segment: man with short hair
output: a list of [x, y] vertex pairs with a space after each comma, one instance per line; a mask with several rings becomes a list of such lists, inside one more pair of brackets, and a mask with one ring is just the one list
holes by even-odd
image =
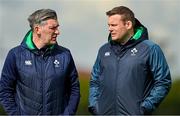
[[80, 91], [79, 84], [78, 75], [70, 50], [61, 46], [57, 45], [57, 37], [60, 33], [59, 28], [59, 23], [57, 19], [56, 11], [49, 9], [40, 9], [31, 14], [28, 19], [31, 29], [24, 38], [22, 44], [10, 50], [5, 61], [1, 76], [0, 83], [0, 101], [8, 115], [72, 115], [76, 113], [80, 98]]
[[136, 115], [151, 114], [158, 106], [169, 92], [171, 85], [171, 78], [169, 68], [163, 53], [161, 49], [158, 45], [153, 42], [149, 40], [148, 35], [147, 29], [136, 19], [133, 12], [128, 8], [124, 6], [120, 6], [114, 8], [106, 13], [108, 17], [108, 22], [109, 30], [110, 34], [108, 39], [109, 41], [100, 48], [94, 65], [92, 71], [90, 81], [89, 107], [89, 111], [93, 114], [108, 115]]

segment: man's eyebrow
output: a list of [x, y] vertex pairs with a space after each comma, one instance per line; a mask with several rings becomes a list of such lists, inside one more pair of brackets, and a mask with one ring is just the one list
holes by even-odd
[[59, 23], [58, 25], [51, 25], [50, 28], [59, 27]]

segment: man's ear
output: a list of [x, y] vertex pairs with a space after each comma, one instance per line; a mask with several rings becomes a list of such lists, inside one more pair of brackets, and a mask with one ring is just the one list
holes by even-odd
[[133, 26], [131, 21], [126, 21], [126, 27], [127, 29], [131, 29]]
[[35, 33], [40, 34], [40, 26], [39, 25], [35, 25], [34, 27], [34, 31]]

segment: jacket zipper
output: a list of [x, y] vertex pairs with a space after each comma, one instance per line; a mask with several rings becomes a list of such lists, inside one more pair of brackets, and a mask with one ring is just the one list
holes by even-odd
[[44, 101], [45, 97], [44, 92], [45, 94], [44, 89], [44, 81], [45, 77], [44, 64], [44, 57], [43, 59], [44, 55], [41, 55], [41, 69], [42, 83], [42, 113], [44, 116], [45, 112], [45, 108], [44, 110], [45, 102], [44, 103], [45, 99]]
[[116, 72], [115, 85], [115, 97], [114, 95], [115, 101], [114, 99], [115, 103], [115, 107], [114, 114], [118, 113], [117, 112], [117, 97], [116, 99], [117, 95], [117, 84], [118, 80], [117, 82], [119, 68], [120, 57], [118, 55], [116, 62], [117, 60], [117, 63], [116, 68], [117, 66], [116, 70], [117, 68]]
[[125, 48], [122, 48], [119, 55], [115, 58], [117, 58], [116, 62], [117, 61], [116, 65], [117, 69], [116, 67], [117, 70], [116, 71], [115, 84], [115, 97], [114, 95], [115, 101], [114, 99], [115, 103], [115, 109], [114, 114], [117, 114], [118, 113], [117, 110], [118, 112], [117, 107], [117, 88], [118, 80], [117, 82], [119, 75], [118, 77], [119, 71], [119, 64], [121, 59], [124, 55]]

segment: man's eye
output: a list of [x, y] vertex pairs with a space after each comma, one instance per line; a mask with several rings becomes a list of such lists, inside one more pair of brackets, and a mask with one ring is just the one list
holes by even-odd
[[112, 24], [112, 26], [117, 26], [114, 24]]
[[56, 30], [56, 27], [50, 27], [50, 29], [55, 30]]

